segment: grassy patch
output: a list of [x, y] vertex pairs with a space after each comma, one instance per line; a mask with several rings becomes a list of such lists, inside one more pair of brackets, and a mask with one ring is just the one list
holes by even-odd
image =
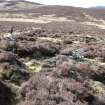
[[34, 4], [27, 3], [21, 2], [17, 4], [16, 3], [16, 7], [21, 8], [31, 8], [35, 6]]
[[39, 72], [40, 71], [42, 67], [41, 63], [36, 61], [37, 60], [31, 60], [26, 62], [25, 61], [25, 65], [29, 68], [30, 72]]
[[90, 81], [90, 86], [93, 92], [97, 94], [102, 94], [100, 93], [104, 94], [105, 92], [105, 85], [100, 82], [96, 81]]

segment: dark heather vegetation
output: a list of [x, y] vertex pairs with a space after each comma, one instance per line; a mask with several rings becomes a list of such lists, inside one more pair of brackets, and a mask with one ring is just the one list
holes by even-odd
[[[7, 7], [9, 6], [9, 10], [4, 10], [4, 9], [0, 11], [0, 19], [3, 18], [4, 20], [0, 20], [0, 105], [105, 105], [105, 19], [104, 12], [105, 12], [104, 8], [100, 9], [93, 8], [87, 9], [73, 7], [59, 6], [47, 6], [35, 3], [37, 8], [27, 9], [15, 8], [17, 6], [17, 2], [19, 6], [20, 1], [16, 1], [12, 2], [12, 0], [8, 5], [7, 1], [1, 1], [0, 2], [6, 2]], [[32, 2], [27, 2], [23, 0], [22, 3], [28, 3], [33, 5]], [[14, 4], [15, 9], [12, 9]], [[12, 20], [5, 20], [8, 18]], [[17, 19], [14, 22], [13, 19]], [[18, 19], [24, 19], [21, 21]], [[33, 19], [34, 21], [28, 19]]]

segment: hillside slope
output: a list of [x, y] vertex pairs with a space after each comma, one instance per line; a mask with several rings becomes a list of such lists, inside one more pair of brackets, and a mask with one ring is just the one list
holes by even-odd
[[23, 0], [0, 0], [0, 10], [19, 10], [28, 9], [26, 8], [31, 9], [32, 9], [37, 7], [41, 5], [41, 4], [27, 1]]

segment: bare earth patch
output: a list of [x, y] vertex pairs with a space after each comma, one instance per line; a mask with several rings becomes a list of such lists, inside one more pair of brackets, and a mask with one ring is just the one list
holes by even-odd
[[[105, 24], [101, 23], [103, 24], [100, 24], [92, 22], [84, 22], [81, 24], [88, 25], [95, 26], [101, 29], [105, 29]], [[104, 20], [103, 19], [103, 21], [104, 21]]]
[[101, 29], [105, 29], [105, 20], [100, 19], [96, 19], [96, 18], [85, 13], [83, 14], [87, 17], [86, 18], [90, 20], [90, 21], [83, 22], [82, 24], [84, 25], [88, 25], [95, 26]]
[[59, 38], [55, 38], [45, 37], [38, 37], [38, 39], [43, 40], [50, 41], [54, 43], [58, 43], [63, 41]]

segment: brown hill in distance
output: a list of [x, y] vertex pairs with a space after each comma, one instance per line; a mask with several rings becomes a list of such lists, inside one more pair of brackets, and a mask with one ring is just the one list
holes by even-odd
[[0, 0], [0, 8], [1, 12], [3, 10], [23, 10], [29, 8], [27, 9], [32, 9], [37, 7], [41, 5], [42, 4], [37, 3], [24, 0]]

